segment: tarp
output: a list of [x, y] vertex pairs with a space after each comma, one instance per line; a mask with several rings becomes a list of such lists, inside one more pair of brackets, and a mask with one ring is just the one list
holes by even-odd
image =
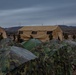
[[42, 43], [40, 40], [36, 39], [31, 39], [26, 42], [22, 44], [24, 48], [29, 50], [34, 48], [38, 46]]

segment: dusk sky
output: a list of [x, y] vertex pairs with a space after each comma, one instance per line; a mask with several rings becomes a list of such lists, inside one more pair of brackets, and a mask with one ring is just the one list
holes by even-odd
[[30, 25], [43, 25], [41, 24], [46, 25], [64, 25], [62, 24], [69, 25], [76, 25], [76, 0], [0, 0], [0, 26], [3, 27], [10, 27], [17, 26], [21, 26], [25, 25], [23, 26]]

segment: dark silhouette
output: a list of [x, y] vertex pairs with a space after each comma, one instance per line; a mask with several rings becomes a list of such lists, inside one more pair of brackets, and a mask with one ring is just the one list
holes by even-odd
[[30, 39], [33, 39], [33, 37], [34, 36], [30, 35]]
[[52, 40], [53, 38], [52, 34], [49, 35], [49, 40]]
[[68, 34], [65, 33], [64, 36], [65, 39], [68, 39]]
[[0, 33], [0, 40], [4, 39], [3, 38], [3, 33]]
[[17, 42], [21, 43], [22, 42], [25, 40], [21, 39], [20, 32], [17, 36]]
[[58, 37], [59, 42], [60, 40], [59, 35]]
[[76, 39], [76, 36], [74, 34], [72, 38], [75, 39]]
[[17, 42], [20, 42], [21, 37], [20, 34], [20, 32], [17, 36]]

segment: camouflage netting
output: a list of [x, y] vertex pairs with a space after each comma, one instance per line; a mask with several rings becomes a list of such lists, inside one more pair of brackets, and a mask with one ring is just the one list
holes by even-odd
[[28, 50], [35, 54], [38, 58], [37, 58], [34, 60], [29, 61], [22, 64], [14, 69], [10, 71], [10, 74], [7, 73], [7, 75], [72, 75], [73, 70], [72, 66], [73, 64], [76, 65], [76, 42], [70, 41], [63, 41], [61, 42], [57, 40], [53, 40], [49, 42], [43, 43], [40, 45], [32, 49], [30, 49]]
[[0, 41], [0, 45], [7, 44], [9, 46], [13, 46], [22, 47], [23, 49], [23, 46], [21, 44], [14, 41], [8, 38], [6, 38]]
[[[12, 41], [9, 39], [3, 39], [0, 43], [0, 75], [7, 75], [5, 74], [10, 75], [7, 73], [9, 73], [13, 70], [26, 62], [31, 62], [31, 61], [36, 59], [37, 57], [29, 51], [25, 49], [19, 47], [13, 46], [13, 41]], [[13, 75], [15, 75], [14, 73]], [[12, 46], [11, 47], [11, 45], [12, 45]]]
[[[76, 42], [70, 41], [65, 41], [61, 42], [57, 40], [51, 40], [53, 41], [44, 43], [38, 47], [34, 48], [35, 49], [30, 49], [31, 52], [35, 54], [35, 55], [39, 57], [39, 60], [38, 58], [36, 65], [37, 63], [37, 67], [35, 71], [35, 69], [33, 70], [37, 73], [36, 74], [32, 74], [33, 75], [72, 75], [73, 70], [72, 66], [73, 64], [76, 65]], [[31, 75], [31, 74], [27, 74], [27, 75]]]

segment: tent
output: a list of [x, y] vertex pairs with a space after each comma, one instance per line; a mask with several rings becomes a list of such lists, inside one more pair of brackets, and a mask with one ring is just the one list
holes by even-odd
[[27, 41], [28, 42], [22, 43], [22, 44], [24, 48], [29, 50], [34, 48], [38, 46], [42, 43], [40, 40], [36, 39], [31, 39]]
[[3, 38], [7, 38], [7, 36], [5, 31], [1, 26], [0, 28], [0, 35], [2, 33]]

